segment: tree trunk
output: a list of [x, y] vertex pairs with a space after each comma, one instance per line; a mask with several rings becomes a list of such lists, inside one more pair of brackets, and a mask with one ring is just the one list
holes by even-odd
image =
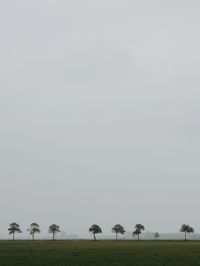
[[53, 233], [53, 242], [55, 240], [54, 231]]
[[94, 232], [93, 237], [94, 235], [94, 241], [96, 241], [96, 237]]
[[116, 232], [116, 240], [118, 240], [118, 234]]
[[15, 233], [13, 231], [13, 242], [15, 239]]
[[139, 235], [138, 233], [138, 242], [140, 240]]
[[185, 242], [186, 240], [186, 231], [185, 233]]
[[32, 239], [34, 242], [34, 232], [32, 235]]

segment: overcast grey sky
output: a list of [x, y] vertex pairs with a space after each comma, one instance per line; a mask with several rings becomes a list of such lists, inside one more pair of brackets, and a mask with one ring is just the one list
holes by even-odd
[[199, 122], [200, 106], [199, 102], [200, 94], [200, 28], [200, 2], [196, 0], [100, 0], [27, 0], [0, 1], [0, 60], [0, 135], [0, 181], [0, 233], [7, 233], [8, 224], [14, 221], [19, 222], [24, 230], [33, 220], [40, 224], [44, 235], [51, 223], [58, 223], [65, 232], [87, 235], [88, 227], [94, 223], [100, 224], [105, 234], [110, 234], [111, 226], [119, 222], [128, 230], [132, 230], [135, 223], [141, 222], [149, 231], [176, 232], [182, 223], [188, 223], [200, 230], [199, 204], [200, 200], [200, 170], [199, 166], [200, 152], [200, 126]]

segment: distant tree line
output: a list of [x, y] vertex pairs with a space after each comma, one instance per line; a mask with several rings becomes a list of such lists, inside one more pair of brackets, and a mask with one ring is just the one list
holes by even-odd
[[[35, 234], [39, 234], [41, 232], [40, 227], [38, 223], [33, 222], [27, 230], [32, 238], [33, 242], [35, 239]], [[20, 229], [20, 225], [14, 222], [10, 224], [8, 230], [10, 236], [11, 234], [14, 242], [15, 238], [16, 233], [22, 233], [22, 230]], [[116, 241], [118, 240], [118, 236], [119, 234], [124, 235], [125, 231], [126, 232], [123, 226], [119, 224], [117, 224], [112, 227], [112, 232], [113, 234], [114, 232]], [[145, 227], [141, 224], [136, 224], [132, 233], [132, 237], [137, 236], [137, 239], [139, 242], [141, 233], [145, 230]], [[97, 241], [96, 235], [98, 234], [102, 234], [102, 230], [100, 226], [96, 224], [94, 224], [90, 227], [89, 228], [89, 232], [93, 235], [93, 239]], [[194, 233], [194, 229], [187, 224], [183, 224], [180, 229], [181, 230], [179, 231], [184, 233], [184, 239], [186, 242], [187, 238], [187, 234], [189, 234]], [[60, 232], [60, 228], [57, 224], [53, 224], [51, 225], [50, 225], [48, 230], [49, 234], [52, 234], [52, 240], [55, 240], [55, 235]], [[154, 235], [154, 239], [159, 239], [160, 235], [157, 231]]]
[[[18, 233], [22, 233], [22, 230], [20, 228], [19, 224], [18, 224], [14, 222], [9, 225], [8, 231], [11, 236], [12, 234], [12, 239], [15, 240], [15, 234]], [[37, 234], [41, 232], [40, 228], [38, 224], [34, 222], [30, 226], [27, 230], [32, 237], [33, 242], [35, 239], [35, 234]], [[60, 232], [60, 227], [58, 225], [54, 224], [53, 224], [49, 226], [49, 234], [52, 234], [52, 240], [55, 240], [55, 237], [56, 233]]]

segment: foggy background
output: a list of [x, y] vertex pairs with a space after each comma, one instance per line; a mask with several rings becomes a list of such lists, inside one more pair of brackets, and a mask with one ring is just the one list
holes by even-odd
[[200, 227], [199, 203], [200, 199], [199, 159], [200, 151], [199, 97], [200, 73], [200, 16], [200, 2], [196, 0], [150, 0], [83, 0], [17, 0], [0, 1], [0, 173], [0, 234], [7, 234], [8, 223], [18, 222], [24, 232], [32, 222], [39, 222], [42, 231], [41, 235], [47, 235], [48, 226], [55, 222], [68, 234], [76, 234], [89, 237], [88, 228], [93, 223], [100, 224], [104, 234], [111, 234], [111, 227], [118, 222], [128, 231], [132, 231], [135, 223], [142, 223], [148, 231], [169, 232], [177, 232], [182, 223], [188, 223], [198, 231]]

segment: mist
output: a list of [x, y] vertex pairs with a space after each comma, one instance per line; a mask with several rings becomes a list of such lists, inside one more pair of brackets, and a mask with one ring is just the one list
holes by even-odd
[[48, 233], [48, 226], [56, 222], [64, 232], [81, 236], [89, 236], [88, 229], [91, 224], [96, 223], [100, 225], [104, 234], [111, 234], [111, 227], [117, 223], [122, 224], [127, 231], [131, 231], [136, 223], [142, 223], [148, 231], [177, 232], [181, 224], [188, 223], [198, 229], [200, 225], [198, 210], [200, 198], [199, 189], [200, 124], [198, 123], [200, 112], [199, 98], [200, 74], [200, 33], [199, 1], [123, 0], [82, 1], [78, 0], [33, 0], [9, 0], [0, 2], [0, 30], [1, 34], [0, 51], [0, 122], [0, 163], [0, 207], [1, 213], [0, 234], [7, 234], [8, 223], [18, 222], [24, 232], [32, 221], [40, 223], [43, 236]]

